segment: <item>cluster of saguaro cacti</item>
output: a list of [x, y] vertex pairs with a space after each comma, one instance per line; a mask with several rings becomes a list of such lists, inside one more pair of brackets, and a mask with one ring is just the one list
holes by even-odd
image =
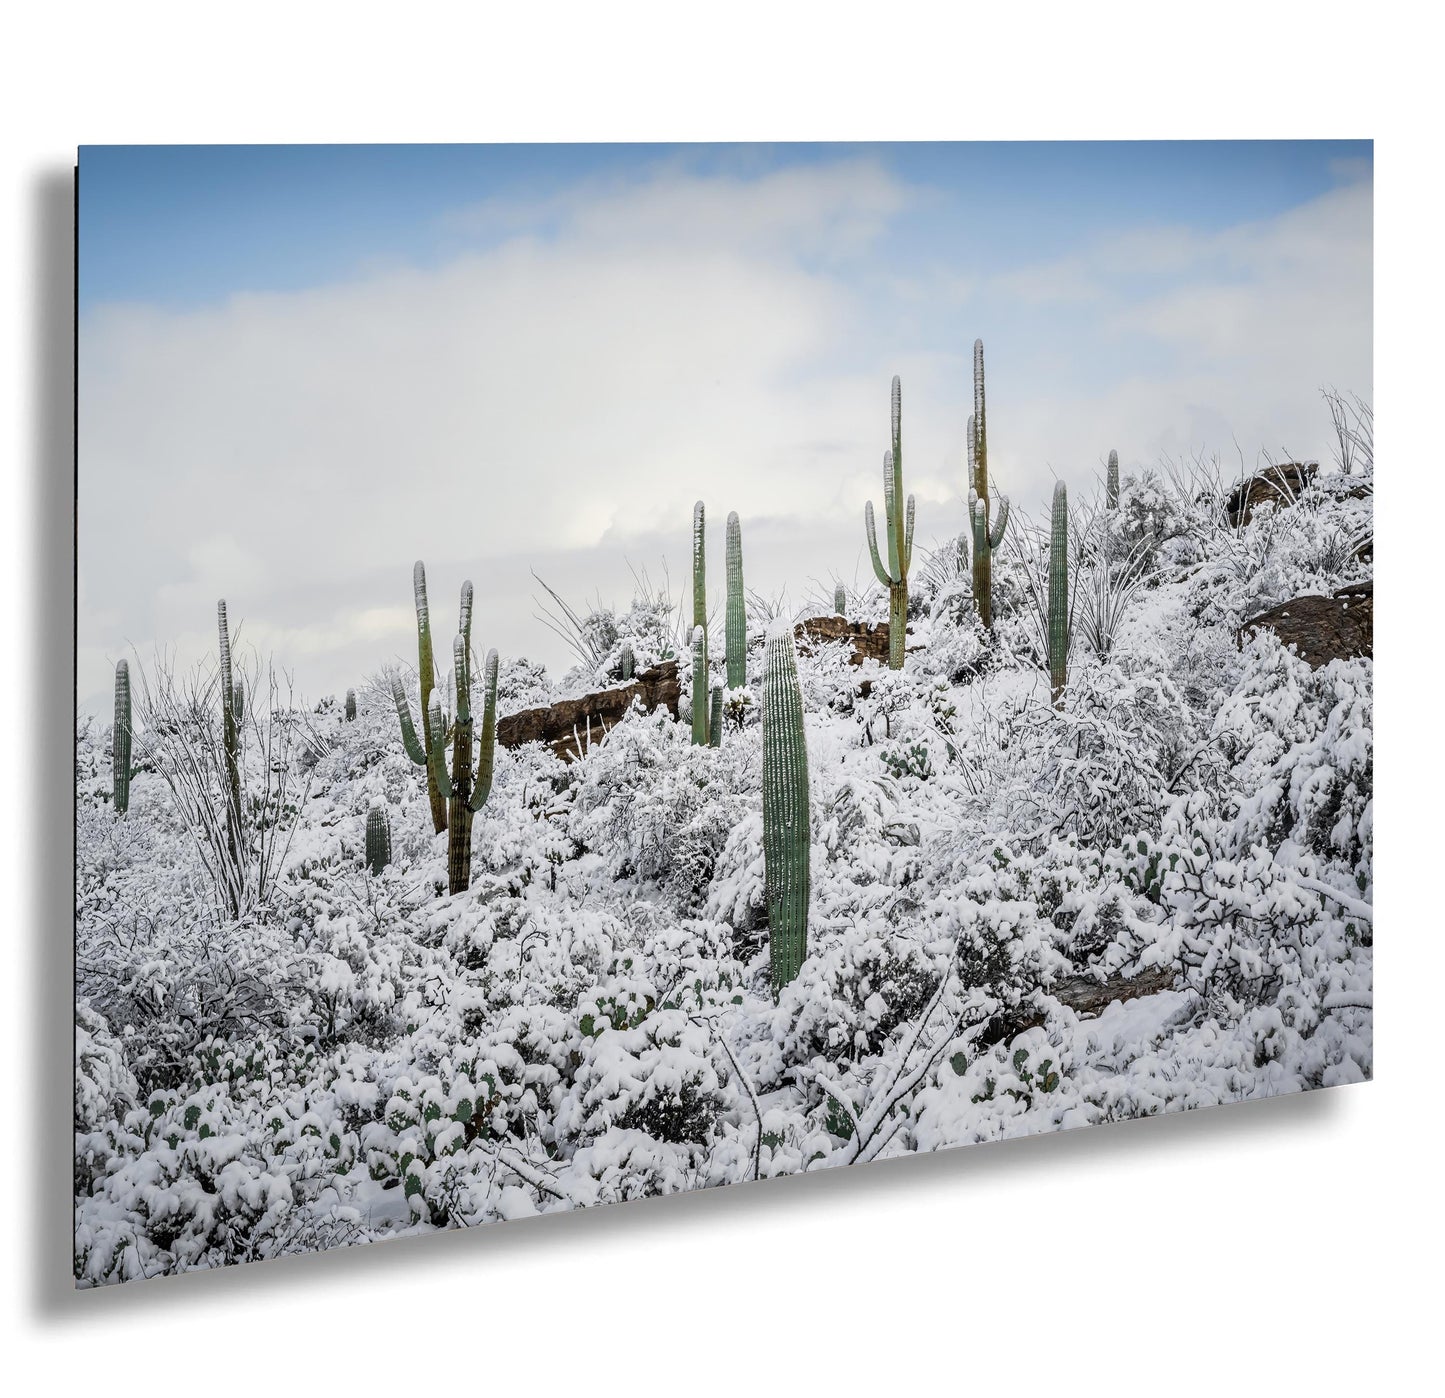
[[987, 416], [983, 341], [979, 339], [974, 342], [974, 411], [967, 426], [967, 448], [970, 483], [968, 501], [973, 544], [972, 578], [975, 603], [981, 623], [990, 629], [992, 624], [991, 571], [992, 553], [1002, 544], [1008, 520], [1009, 504], [1007, 496], [1000, 495], [997, 520], [990, 521], [991, 498], [989, 486]]
[[708, 671], [705, 540], [705, 503], [699, 499], [694, 505], [692, 581], [693, 619], [692, 641], [693, 667], [692, 714], [692, 742], [698, 745], [707, 745], [709, 737], [708, 726], [707, 679]]
[[835, 585], [833, 601], [835, 614], [839, 616], [845, 616], [847, 608], [847, 594], [846, 587], [840, 582]]
[[244, 711], [244, 694], [241, 682], [233, 680], [231, 650], [226, 602], [222, 598], [217, 602], [220, 664], [220, 689], [223, 718], [223, 745], [227, 790], [227, 834], [229, 850], [234, 864], [242, 841], [242, 809], [239, 753], [240, 743], [240, 725]]
[[1111, 449], [1108, 456], [1106, 493], [1107, 507], [1112, 510], [1119, 508], [1119, 464], [1117, 450]]
[[1051, 688], [1051, 700], [1056, 707], [1060, 706], [1067, 679], [1067, 663], [1069, 640], [1069, 583], [1067, 490], [1064, 482], [1058, 481], [1055, 486], [1052, 503], [1048, 598], [1048, 658]]
[[[414, 599], [418, 637], [419, 700], [422, 725], [423, 758], [417, 758], [413, 753], [413, 760], [425, 765], [435, 739], [431, 719], [431, 699], [435, 686], [435, 669], [424, 563], [418, 559], [414, 565]], [[447, 810], [445, 801], [428, 765], [427, 789], [435, 830], [439, 832], [447, 828]]]
[[865, 505], [865, 529], [875, 574], [889, 592], [889, 669], [901, 669], [904, 662], [908, 602], [907, 581], [912, 552], [916, 503], [912, 494], [903, 499], [901, 436], [901, 384], [898, 376], [893, 377], [891, 391], [891, 448], [884, 455], [884, 488], [888, 565], [885, 569], [878, 550], [874, 512], [871, 500]]
[[390, 835], [384, 814], [380, 808], [374, 807], [368, 811], [365, 838], [365, 856], [367, 865], [373, 875], [380, 875], [391, 859]]
[[727, 686], [732, 690], [746, 685], [746, 661], [747, 629], [740, 522], [736, 511], [728, 515], [726, 530], [726, 613], [725, 630]]
[[810, 816], [807, 753], [793, 627], [781, 618], [769, 628], [766, 644], [762, 704], [763, 755], [762, 794], [766, 897], [768, 906], [771, 979], [775, 993], [795, 978], [807, 954], [807, 930], [810, 890]]
[[355, 721], [357, 711], [355, 691], [349, 687], [346, 691], [344, 709], [346, 722]]
[[471, 634], [473, 590], [470, 580], [462, 586], [459, 628], [453, 647], [456, 711], [452, 728], [452, 756], [450, 774], [447, 769], [445, 752], [447, 726], [442, 713], [440, 693], [432, 689], [426, 714], [429, 749], [419, 744], [399, 674], [393, 676], [393, 690], [404, 746], [412, 761], [427, 767], [429, 779], [447, 805], [449, 892], [464, 892], [470, 885], [471, 833], [474, 814], [487, 802], [492, 785], [495, 751], [498, 656], [495, 648], [486, 653], [483, 670], [483, 716], [475, 768], [472, 755], [474, 724], [472, 709]]
[[118, 815], [125, 815], [128, 809], [130, 784], [133, 773], [131, 762], [132, 728], [132, 705], [128, 661], [121, 660], [116, 664], [114, 690], [114, 721], [112, 735], [112, 767], [114, 808]]

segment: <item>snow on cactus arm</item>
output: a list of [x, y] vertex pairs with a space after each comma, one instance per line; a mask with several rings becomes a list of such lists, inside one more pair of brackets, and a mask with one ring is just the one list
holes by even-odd
[[763, 829], [769, 927], [771, 976], [775, 993], [795, 978], [807, 954], [807, 928], [810, 892], [810, 819], [807, 753], [793, 629], [787, 621], [779, 618], [769, 629], [766, 645], [762, 714], [763, 736]]

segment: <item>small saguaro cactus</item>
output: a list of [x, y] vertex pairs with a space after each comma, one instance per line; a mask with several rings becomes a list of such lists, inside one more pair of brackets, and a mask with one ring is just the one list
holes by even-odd
[[775, 994], [795, 978], [807, 954], [807, 929], [810, 893], [810, 813], [807, 752], [793, 628], [785, 619], [778, 619], [770, 626], [766, 642], [762, 705], [763, 764], [762, 771], [763, 838], [769, 929], [771, 981]]
[[[435, 669], [424, 563], [419, 559], [414, 566], [414, 602], [417, 622], [418, 642], [419, 705], [421, 713], [423, 750], [424, 754], [431, 752], [435, 736], [431, 727], [431, 696], [435, 686]], [[428, 767], [428, 795], [435, 831], [439, 832], [447, 828], [447, 811], [445, 801], [434, 780]], [[411, 760], [427, 766], [427, 758], [413, 755]]]
[[372, 807], [368, 812], [365, 838], [366, 862], [371, 874], [380, 875], [391, 859], [390, 835], [384, 814], [379, 807]]
[[875, 574], [889, 592], [889, 669], [902, 669], [904, 661], [907, 617], [907, 579], [911, 558], [914, 532], [915, 502], [911, 494], [903, 501], [901, 437], [901, 384], [898, 376], [893, 377], [891, 395], [891, 449], [884, 454], [884, 495], [887, 536], [888, 567], [884, 568], [877, 545], [875, 518], [871, 500], [865, 504], [865, 529]]
[[635, 658], [633, 648], [630, 642], [624, 641], [621, 647], [619, 659], [620, 678], [626, 681], [633, 680], [635, 669]]
[[746, 684], [746, 655], [747, 637], [746, 604], [743, 579], [742, 546], [739, 516], [735, 511], [728, 515], [726, 530], [726, 613], [725, 630], [727, 686], [732, 689], [741, 688]]
[[344, 712], [346, 721], [350, 722], [355, 720], [357, 711], [356, 698], [354, 689], [348, 688], [346, 692]]
[[1119, 509], [1119, 464], [1117, 450], [1111, 449], [1108, 456], [1106, 493], [1107, 507], [1112, 510]]
[[1051, 517], [1051, 533], [1048, 598], [1048, 657], [1051, 687], [1051, 699], [1055, 707], [1060, 707], [1067, 678], [1067, 663], [1069, 640], [1069, 586], [1067, 489], [1063, 481], [1057, 481], [1054, 490]]
[[715, 748], [720, 748], [722, 744], [724, 684], [717, 680], [712, 687], [709, 723], [709, 745]]
[[113, 806], [118, 815], [124, 815], [128, 810], [130, 784], [133, 773], [131, 764], [132, 726], [132, 706], [128, 662], [122, 659], [116, 665], [114, 687], [114, 721], [112, 735]]
[[227, 832], [228, 846], [234, 865], [241, 842], [242, 806], [239, 754], [240, 744], [240, 724], [243, 714], [241, 683], [233, 682], [231, 649], [226, 602], [221, 598], [217, 603], [220, 665], [220, 686], [223, 727], [223, 749], [227, 788]]
[[1008, 519], [1009, 504], [1007, 496], [1000, 495], [998, 519], [990, 521], [991, 503], [988, 467], [986, 394], [983, 341], [978, 338], [974, 344], [974, 412], [967, 425], [967, 450], [970, 485], [968, 498], [971, 531], [973, 536], [972, 578], [976, 609], [983, 625], [990, 629], [992, 624], [991, 573], [992, 554], [1002, 543]]
[[709, 738], [709, 724], [706, 639], [704, 628], [700, 625], [694, 625], [691, 645], [693, 666], [692, 677], [692, 742], [696, 745], [707, 745]]
[[847, 591], [843, 583], [839, 582], [835, 585], [833, 599], [835, 615], [846, 616], [847, 604]]

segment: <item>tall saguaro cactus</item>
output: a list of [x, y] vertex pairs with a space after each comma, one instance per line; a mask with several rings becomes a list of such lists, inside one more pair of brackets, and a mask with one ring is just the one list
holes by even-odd
[[1052, 503], [1048, 598], [1048, 638], [1051, 699], [1055, 707], [1060, 707], [1067, 678], [1067, 663], [1070, 625], [1069, 605], [1068, 515], [1067, 492], [1064, 482], [1058, 481], [1055, 486]]
[[740, 522], [736, 511], [728, 515], [726, 530], [726, 613], [725, 632], [727, 685], [731, 690], [746, 685], [746, 658], [747, 632]]
[[399, 675], [392, 676], [393, 691], [404, 745], [413, 762], [426, 762], [431, 779], [448, 806], [448, 876], [450, 893], [464, 892], [470, 885], [471, 837], [473, 818], [490, 796], [494, 770], [498, 657], [495, 648], [486, 653], [483, 672], [483, 717], [474, 772], [472, 754], [474, 722], [471, 706], [472, 674], [470, 666], [473, 589], [469, 580], [462, 587], [459, 628], [453, 647], [456, 706], [450, 774], [446, 764], [447, 727], [442, 714], [440, 693], [430, 694], [427, 729], [432, 735], [430, 748], [424, 751], [419, 745]]
[[708, 741], [707, 679], [708, 669], [705, 534], [705, 510], [703, 501], [699, 500], [694, 505], [692, 573], [693, 624], [692, 639], [694, 678], [692, 716], [692, 742], [705, 746]]
[[[239, 868], [239, 853], [242, 842], [242, 807], [239, 757], [240, 739], [240, 722], [242, 717], [241, 688], [239, 682], [233, 682], [231, 649], [226, 602], [221, 598], [217, 603], [220, 665], [220, 689], [223, 725], [223, 748], [227, 790], [227, 840], [233, 868]], [[239, 912], [238, 904], [233, 911]]]
[[[418, 642], [419, 703], [421, 712], [424, 753], [430, 753], [435, 739], [431, 724], [431, 698], [435, 685], [435, 668], [429, 614], [425, 569], [422, 561], [418, 559], [414, 565], [414, 602], [417, 622]], [[447, 811], [445, 801], [428, 767], [428, 795], [435, 831], [439, 832], [447, 828]], [[413, 756], [412, 760], [427, 766], [427, 758]]]
[[810, 813], [807, 753], [793, 629], [783, 618], [771, 625], [766, 642], [762, 705], [763, 756], [762, 793], [766, 896], [768, 908], [771, 980], [775, 994], [796, 977], [807, 954], [807, 929], [810, 894]]
[[889, 669], [901, 669], [904, 663], [907, 617], [907, 579], [912, 553], [916, 501], [911, 494], [903, 502], [901, 434], [901, 384], [898, 376], [893, 376], [891, 392], [891, 448], [884, 455], [884, 488], [888, 565], [885, 570], [877, 545], [875, 517], [871, 499], [865, 506], [865, 526], [872, 564], [880, 583], [889, 589], [890, 638]]
[[132, 706], [128, 662], [122, 659], [116, 665], [114, 687], [114, 721], [112, 733], [112, 763], [114, 808], [118, 815], [124, 815], [128, 810], [130, 784], [133, 773], [131, 765], [132, 725]]
[[1106, 494], [1107, 506], [1111, 511], [1119, 508], [1119, 464], [1117, 450], [1111, 449], [1108, 456]]
[[372, 874], [379, 876], [390, 862], [391, 856], [390, 838], [384, 813], [377, 807], [372, 807], [368, 812], [365, 836], [366, 863]]
[[983, 342], [978, 338], [974, 344], [974, 414], [969, 418], [967, 430], [967, 449], [970, 484], [968, 499], [973, 545], [972, 577], [975, 602], [981, 623], [988, 629], [992, 624], [991, 573], [992, 553], [1002, 544], [1008, 520], [1009, 502], [1006, 496], [1000, 495], [998, 518], [990, 521], [991, 503], [988, 467], [987, 409]]

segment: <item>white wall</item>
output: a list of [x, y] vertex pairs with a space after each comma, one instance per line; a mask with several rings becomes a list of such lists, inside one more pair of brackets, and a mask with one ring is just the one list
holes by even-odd
[[[1410, 1391], [1438, 1319], [1441, 1048], [1430, 1030], [1439, 1017], [1438, 794], [1432, 599], [1423, 589], [1439, 548], [1425, 537], [1441, 466], [1424, 441], [1424, 414], [1438, 412], [1436, 219], [1426, 208], [1439, 164], [1420, 134], [1436, 83], [1425, 37], [1392, 22], [1390, 6], [1118, 7], [1021, 6], [1018, 21], [900, 7], [731, 5], [684, 23], [669, 5], [632, 19], [618, 6], [550, 7], [527, 35], [513, 6], [452, 29], [471, 8], [254, 4], [229, 12], [186, 5], [18, 7], [7, 19], [5, 248], [5, 474], [19, 487], [5, 518], [6, 609], [0, 690], [4, 1105], [0, 1138], [4, 1374], [15, 1392], [393, 1393], [774, 1392], [1186, 1392]], [[75, 1296], [69, 1291], [69, 875], [68, 242], [64, 179], [77, 141], [230, 140], [1312, 135], [1379, 137], [1378, 313], [1385, 728], [1379, 776], [1382, 880], [1379, 1084], [621, 1209]]]

